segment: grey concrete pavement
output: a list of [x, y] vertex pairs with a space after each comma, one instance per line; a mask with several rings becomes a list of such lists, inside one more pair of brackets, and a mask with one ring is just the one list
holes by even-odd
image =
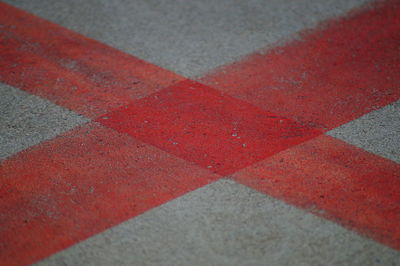
[[329, 135], [338, 138], [368, 151], [387, 158], [400, 164], [400, 101], [397, 102], [375, 111], [369, 113], [361, 117], [332, 130], [326, 133]]
[[194, 1], [178, 0], [166, 1], [146, 0], [138, 1], [116, 0], [111, 1], [103, 0], [5, 0], [10, 4], [71, 29], [150, 62], [188, 77], [193, 77], [201, 75], [219, 66], [236, 60], [245, 55], [262, 48], [267, 48], [296, 37], [296, 32], [309, 28], [315, 27], [319, 22], [333, 17], [343, 15], [351, 9], [371, 1], [367, 0], [252, 0], [248, 1], [232, 0], [210, 0]]
[[231, 180], [223, 179], [174, 200], [58, 253], [42, 261], [37, 265], [358, 265], [362, 266], [373, 265], [400, 265], [400, 253], [345, 229], [333, 223], [310, 214], [252, 190]]
[[35, 96], [13, 87], [0, 83], [0, 160], [12, 155], [29, 147], [39, 143], [47, 139], [51, 139], [59, 134], [88, 121], [88, 119], [71, 111], [61, 107], [39, 97]]
[[[86, 240], [41, 261], [38, 265], [253, 265], [400, 265], [400, 253], [328, 221], [310, 214], [229, 180], [223, 179], [163, 205]], [[296, 33], [302, 30], [315, 27], [321, 21], [343, 15], [351, 9], [366, 4], [370, 0], [249, 0], [189, 1], [179, 0], [165, 1], [145, 0], [139, 1], [117, 0], [6, 0], [6, 2], [150, 62], [189, 77], [198, 77], [218, 66], [232, 62], [259, 49], [268, 48], [297, 37]], [[88, 119], [45, 100], [4, 84], [0, 84], [0, 160], [88, 121]], [[335, 129], [327, 134], [400, 163], [399, 119], [400, 109], [398, 102]]]

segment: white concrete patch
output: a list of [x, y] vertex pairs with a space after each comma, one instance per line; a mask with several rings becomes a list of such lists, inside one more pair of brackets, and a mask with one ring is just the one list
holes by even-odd
[[353, 145], [357, 146], [366, 150], [394, 161], [400, 164], [400, 100], [396, 102], [378, 110], [369, 113], [361, 117], [328, 132], [326, 133], [329, 135], [345, 141]]
[[221, 180], [183, 196], [73, 246], [42, 261], [37, 265], [363, 265], [394, 265], [400, 261], [400, 253], [373, 241], [360, 236], [337, 225], [254, 191], [230, 180]]
[[88, 119], [71, 111], [65, 109], [37, 96], [31, 95], [19, 89], [0, 83], [0, 160], [4, 159], [18, 152], [43, 141], [49, 139], [74, 127], [89, 121]]
[[262, 48], [270, 47], [280, 42], [293, 38], [295, 33], [302, 30], [315, 27], [318, 23], [329, 18], [342, 15], [351, 9], [371, 0], [251, 0], [247, 1], [237, 0], [171, 0], [167, 1], [151, 0], [137, 0], [133, 1], [119, 0], [5, 0], [11, 4], [88, 36], [143, 59], [188, 77], [194, 77], [205, 73], [219, 66], [236, 60], [243, 56]]

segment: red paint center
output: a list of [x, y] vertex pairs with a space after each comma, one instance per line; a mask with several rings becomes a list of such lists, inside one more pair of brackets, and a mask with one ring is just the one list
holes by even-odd
[[157, 147], [222, 175], [227, 175], [285, 149], [316, 136], [321, 132], [297, 123], [291, 120], [263, 110], [241, 100], [222, 94], [218, 91], [196, 82], [188, 80], [167, 88], [106, 115], [100, 117], [97, 121], [120, 132], [126, 133], [134, 137]]

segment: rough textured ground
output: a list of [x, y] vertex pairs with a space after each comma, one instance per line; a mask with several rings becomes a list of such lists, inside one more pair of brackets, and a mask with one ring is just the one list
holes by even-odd
[[327, 133], [334, 137], [342, 139], [347, 142], [371, 152], [392, 160], [400, 164], [400, 142], [398, 138], [400, 134], [400, 121], [399, 117], [400, 109], [399, 111], [400, 102], [398, 101], [394, 103], [378, 110], [367, 114], [361, 117], [339, 127]]
[[262, 1], [214, 1], [210, 0], [194, 1], [175, 0], [162, 2], [158, 1], [81, 1], [77, 0], [69, 1], [26, 1], [14, 0], [9, 3], [119, 49], [165, 68], [186, 76], [198, 76], [216, 67], [232, 61], [261, 48], [270, 47], [278, 42], [294, 38], [296, 32], [316, 26], [320, 22], [333, 16], [341, 15], [350, 9], [367, 2], [367, 0], [337, 0], [321, 1], [317, 0], [285, 1], [274, 0]]
[[199, 265], [400, 265], [400, 141], [399, 137], [400, 57], [398, 50], [400, 26], [400, 0], [374, 1], [361, 0], [341, 1], [302, 0], [298, 1], [259, 0], [244, 1], [122, 1], [7, 0], [0, 7], [0, 264], [9, 265]]
[[282, 265], [343, 265], [347, 264], [358, 265], [391, 265], [399, 259], [398, 253], [364, 238], [339, 226], [254, 191], [230, 180], [220, 180], [159, 207], [72, 247], [45, 260], [38, 265], [110, 265], [114, 264], [125, 265]]

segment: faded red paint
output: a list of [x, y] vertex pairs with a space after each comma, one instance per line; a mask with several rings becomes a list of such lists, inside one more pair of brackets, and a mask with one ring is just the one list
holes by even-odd
[[25, 90], [92, 118], [105, 113], [113, 109], [150, 94], [160, 89], [180, 81], [183, 77], [103, 44], [62, 27], [22, 11], [4, 3], [0, 3], [0, 23], [2, 27], [0, 31], [0, 47], [1, 51], [0, 70], [0, 81]]
[[[265, 52], [258, 52], [230, 65], [224, 66], [200, 79], [200, 81], [235, 97], [246, 101], [266, 110], [317, 128], [326, 131], [395, 101], [400, 98], [400, 1], [391, 1], [378, 2], [374, 7], [355, 12], [348, 17], [340, 20], [333, 20], [312, 31], [301, 34], [301, 39]], [[257, 190], [284, 200], [290, 203], [342, 224], [397, 249], [400, 249], [400, 194], [397, 190], [400, 185], [400, 169], [398, 164], [326, 136], [322, 136], [275, 155], [234, 174], [234, 179]]]
[[285, 149], [314, 137], [322, 133], [311, 128], [303, 126], [288, 119], [263, 110], [255, 106], [223, 94], [218, 91], [190, 80], [187, 80], [176, 85], [169, 87], [120, 109], [101, 117], [97, 121], [118, 131], [130, 134], [134, 137], [160, 148], [189, 161], [194, 162], [221, 175], [227, 175]]
[[3, 162], [0, 169], [1, 184], [0, 191], [0, 265], [23, 265], [32, 263], [62, 249], [168, 201], [196, 188], [204, 186], [220, 177], [209, 171], [125, 135], [95, 123], [90, 123], [60, 136], [52, 140], [41, 143]]
[[266, 110], [295, 120], [307, 124], [315, 126], [322, 130], [329, 130], [371, 111], [386, 105], [400, 98], [400, 54], [399, 50], [400, 38], [400, 0], [391, 0], [376, 4], [375, 8], [358, 11], [349, 17], [338, 20], [333, 20], [312, 31], [301, 34], [301, 39], [265, 52], [258, 52], [249, 56], [241, 61], [222, 67], [199, 80], [205, 84], [256, 105]]
[[400, 165], [331, 137], [323, 135], [314, 139], [296, 146], [253, 165], [234, 174], [233, 179], [252, 188], [290, 203], [318, 215], [335, 221], [345, 226], [375, 239], [396, 249], [400, 249]]
[[[201, 79], [208, 87], [184, 78], [0, 2], [1, 43], [0, 80], [41, 96], [127, 134], [117, 132], [96, 123], [91, 123], [24, 151], [1, 163], [0, 211], [2, 227], [0, 231], [0, 260], [6, 264], [25, 264], [33, 262], [147, 210], [222, 177], [213, 173], [228, 174], [247, 166], [232, 176], [237, 181], [354, 229], [400, 250], [399, 215], [399, 165], [327, 136], [322, 136], [289, 148], [319, 134], [313, 127], [326, 131], [399, 98], [399, 1], [388, 1], [347, 18], [326, 24], [323, 28], [304, 35], [302, 40], [249, 57]], [[141, 141], [157, 146], [163, 151]]]

